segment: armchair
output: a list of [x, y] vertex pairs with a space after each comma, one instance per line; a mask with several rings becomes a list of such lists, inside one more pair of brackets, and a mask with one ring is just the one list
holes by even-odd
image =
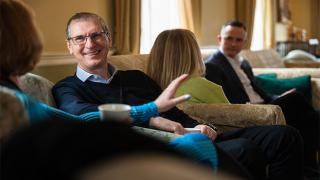
[[225, 132], [241, 128], [259, 125], [285, 125], [286, 123], [284, 116], [280, 107], [273, 105], [265, 105], [243, 104], [216, 104], [194, 103], [184, 103], [178, 106], [178, 107], [190, 116], [195, 119], [202, 123], [207, 123], [212, 124], [218, 127], [218, 133]]
[[311, 75], [311, 83], [312, 103], [313, 107], [318, 111], [320, 111], [320, 68], [303, 68], [304, 66], [301, 68], [285, 68], [286, 66], [283, 60], [280, 56], [275, 50], [271, 49], [257, 51], [243, 50], [240, 55], [249, 61], [253, 68], [254, 75], [269, 73], [276, 73], [278, 78], [282, 79], [283, 78], [291, 78], [304, 75]]
[[[282, 111], [280, 107], [273, 105], [260, 105], [238, 104], [208, 104], [184, 103], [178, 106], [178, 107], [191, 116], [200, 122], [211, 123], [218, 127], [221, 132], [229, 131], [234, 129], [257, 125], [285, 124], [285, 120]], [[116, 56], [109, 56], [108, 62], [115, 66], [118, 69], [122, 70], [135, 69], [145, 71], [148, 55], [118, 55]]]

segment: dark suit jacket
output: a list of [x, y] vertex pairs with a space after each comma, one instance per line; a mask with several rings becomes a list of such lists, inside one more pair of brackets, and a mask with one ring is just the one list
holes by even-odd
[[[75, 76], [68, 77], [60, 81], [54, 86], [52, 91], [58, 108], [70, 113], [79, 115], [88, 112], [98, 111], [97, 110], [98, 105], [106, 103], [122, 103], [132, 105], [139, 105], [153, 101], [161, 94], [162, 90], [155, 82], [141, 71], [133, 70], [128, 71], [117, 71], [113, 78], [109, 84], [97, 83], [89, 81], [83, 82]], [[193, 127], [199, 123], [191, 118], [182, 111], [177, 108], [173, 108], [170, 110], [161, 114], [162, 117], [167, 118], [180, 123], [186, 127]]]
[[[225, 56], [219, 51], [211, 56], [205, 63], [206, 67], [206, 75], [205, 77], [209, 80], [222, 86], [225, 93], [228, 99], [231, 103], [235, 103], [242, 104], [250, 101], [248, 96], [239, 78], [229, 62]], [[248, 61], [245, 60], [241, 63], [241, 67], [251, 82], [251, 84], [256, 92], [263, 98], [265, 102], [270, 102], [273, 98], [267, 94], [256, 84], [254, 75], [253, 74], [252, 69]]]

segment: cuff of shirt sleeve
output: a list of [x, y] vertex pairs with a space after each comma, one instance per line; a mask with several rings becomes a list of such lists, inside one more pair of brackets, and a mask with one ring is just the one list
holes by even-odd
[[141, 124], [145, 124], [149, 122], [150, 118], [159, 116], [158, 109], [155, 103], [156, 102], [151, 102], [146, 104], [138, 106], [132, 106], [132, 108], [130, 114], [134, 121], [133, 122], [134, 125]]

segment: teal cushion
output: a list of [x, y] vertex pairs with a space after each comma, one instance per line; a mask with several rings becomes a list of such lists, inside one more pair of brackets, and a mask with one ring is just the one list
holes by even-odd
[[258, 75], [256, 77], [256, 81], [259, 86], [268, 93], [271, 94], [279, 95], [290, 89], [295, 88], [296, 88], [297, 92], [299, 92], [305, 96], [308, 100], [311, 100], [311, 79], [310, 75], [306, 75], [292, 78], [282, 79], [277, 79], [276, 74], [272, 73], [268, 74], [264, 74]]
[[265, 74], [260, 74], [255, 77], [258, 78], [269, 78], [276, 79], [277, 78], [277, 74], [275, 73], [267, 73]]

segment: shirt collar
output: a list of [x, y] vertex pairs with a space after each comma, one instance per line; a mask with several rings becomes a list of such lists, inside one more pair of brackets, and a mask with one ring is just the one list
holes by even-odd
[[100, 83], [108, 84], [112, 79], [117, 70], [116, 71], [115, 67], [110, 64], [108, 64], [108, 71], [111, 75], [112, 76], [108, 79], [105, 79], [100, 76], [101, 75], [92, 74], [84, 70], [79, 66], [77, 66], [76, 75], [82, 82], [89, 81]]
[[219, 51], [224, 55], [231, 65], [232, 64], [234, 66], [240, 67], [243, 60], [243, 59], [239, 54], [234, 58], [232, 58], [226, 55], [223, 51], [221, 47], [219, 47]]

